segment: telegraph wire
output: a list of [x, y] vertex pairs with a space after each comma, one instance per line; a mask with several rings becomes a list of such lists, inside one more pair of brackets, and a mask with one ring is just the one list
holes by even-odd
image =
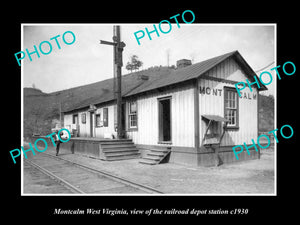
[[274, 61], [270, 63], [266, 66], [264, 66], [264, 67], [260, 69], [255, 71], [255, 73], [256, 73], [263, 70], [267, 68], [271, 65], [275, 63]]

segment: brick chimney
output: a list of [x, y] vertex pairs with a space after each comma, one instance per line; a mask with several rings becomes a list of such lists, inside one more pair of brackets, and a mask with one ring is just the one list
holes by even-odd
[[176, 63], [177, 69], [183, 68], [188, 66], [191, 65], [192, 65], [192, 64], [191, 60], [185, 59], [180, 59], [182, 60], [178, 60]]

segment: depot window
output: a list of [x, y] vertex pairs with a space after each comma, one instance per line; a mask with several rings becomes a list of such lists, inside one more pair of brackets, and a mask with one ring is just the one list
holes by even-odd
[[228, 87], [224, 87], [224, 117], [229, 120], [229, 123], [227, 125], [228, 128], [238, 128], [239, 120], [238, 111], [239, 113], [239, 99], [237, 95], [237, 90], [234, 88]]
[[108, 108], [103, 108], [103, 125], [104, 127], [108, 127]]
[[101, 114], [99, 113], [100, 114], [96, 114], [95, 117], [95, 126], [97, 127], [101, 127], [102, 126], [101, 119]]
[[137, 102], [135, 101], [131, 102], [129, 102], [128, 109], [128, 122], [129, 128], [137, 128]]
[[86, 122], [86, 113], [82, 113], [81, 116], [81, 120], [82, 124], [85, 124]]

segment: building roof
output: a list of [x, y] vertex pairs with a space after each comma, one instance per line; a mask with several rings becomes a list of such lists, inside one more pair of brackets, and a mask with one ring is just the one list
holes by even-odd
[[[256, 74], [239, 53], [238, 51], [234, 51], [188, 66], [177, 70], [166, 68], [146, 70], [139, 72], [132, 73], [122, 76], [122, 96], [127, 97], [160, 88], [190, 80], [195, 79], [202, 75], [229, 57], [234, 57], [239, 65], [243, 68], [251, 81]], [[90, 85], [90, 89], [85, 90], [90, 93], [86, 93], [87, 98], [83, 101], [68, 108], [63, 112], [69, 112], [78, 109], [89, 107], [90, 104], [98, 104], [114, 100], [113, 86], [114, 79], [112, 78]], [[261, 83], [261, 90], [266, 90], [267, 88]], [[144, 79], [147, 75], [148, 79]]]

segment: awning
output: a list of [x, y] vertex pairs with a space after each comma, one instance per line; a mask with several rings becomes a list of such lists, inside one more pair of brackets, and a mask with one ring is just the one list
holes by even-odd
[[228, 120], [223, 117], [216, 115], [202, 115], [202, 117], [207, 119], [210, 120], [220, 122], [229, 122], [229, 120]]

